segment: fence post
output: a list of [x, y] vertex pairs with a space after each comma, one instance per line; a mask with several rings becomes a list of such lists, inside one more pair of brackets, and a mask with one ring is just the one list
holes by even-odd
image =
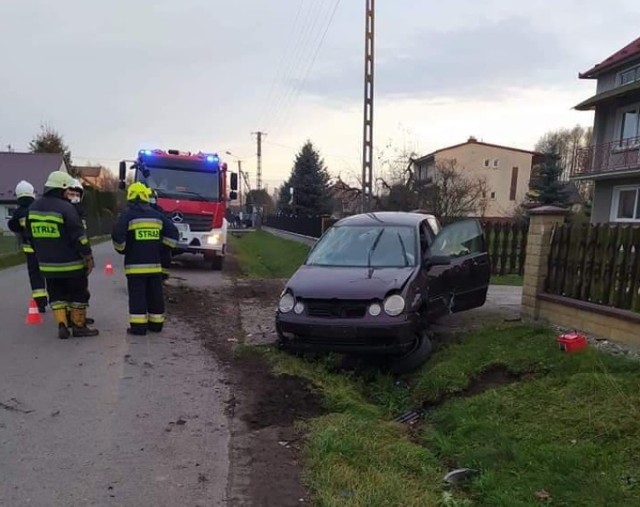
[[530, 211], [530, 224], [528, 234], [522, 298], [522, 314], [524, 318], [536, 320], [539, 316], [539, 305], [536, 295], [543, 291], [548, 272], [548, 264], [551, 247], [551, 233], [555, 225], [564, 223], [568, 210], [552, 206], [544, 206]]

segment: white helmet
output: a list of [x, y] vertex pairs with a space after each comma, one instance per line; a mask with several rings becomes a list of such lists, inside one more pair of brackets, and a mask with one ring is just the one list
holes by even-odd
[[81, 183], [78, 179], [73, 179], [73, 181], [72, 185], [68, 188], [82, 192], [84, 191], [84, 189]]
[[17, 198], [21, 198], [26, 197], [35, 198], [35, 194], [33, 185], [26, 181], [22, 180], [16, 185], [15, 189], [15, 193]]

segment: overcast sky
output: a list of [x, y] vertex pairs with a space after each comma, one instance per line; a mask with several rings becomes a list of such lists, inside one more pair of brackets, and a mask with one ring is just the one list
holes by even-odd
[[[245, 168], [255, 177], [255, 142], [250, 132], [266, 130], [263, 169], [265, 183], [273, 187], [289, 174], [296, 150], [309, 138], [319, 147], [332, 174], [347, 178], [359, 172], [361, 147], [364, 0], [109, 0], [5, 0], [0, 2], [0, 46], [3, 50], [0, 77], [0, 148], [9, 144], [22, 151], [44, 122], [63, 133], [76, 163], [102, 163], [115, 169], [118, 159], [133, 157], [139, 148], [171, 148], [222, 152], [229, 150], [246, 159]], [[594, 81], [579, 81], [576, 76], [640, 35], [640, 3], [636, 0], [539, 0], [532, 2], [505, 0], [377, 0], [375, 145], [407, 146], [425, 153], [475, 136], [489, 142], [531, 148], [545, 130], [592, 122], [591, 114], [572, 111], [572, 107], [595, 92]]]

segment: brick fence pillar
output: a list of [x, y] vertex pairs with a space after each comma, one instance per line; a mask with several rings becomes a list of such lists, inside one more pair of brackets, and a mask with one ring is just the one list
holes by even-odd
[[523, 287], [522, 306], [522, 314], [525, 319], [531, 319], [535, 320], [539, 318], [539, 304], [537, 296], [544, 288], [548, 272], [548, 259], [551, 248], [551, 235], [553, 227], [564, 222], [569, 210], [552, 206], [544, 206], [530, 211], [530, 223], [528, 235]]

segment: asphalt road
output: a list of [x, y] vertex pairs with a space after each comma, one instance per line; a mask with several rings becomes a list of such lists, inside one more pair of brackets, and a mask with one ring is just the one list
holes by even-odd
[[[47, 313], [44, 325], [26, 326], [25, 319], [30, 292], [25, 266], [0, 271], [0, 397], [0, 506], [205, 506], [224, 505], [229, 463], [228, 455], [229, 427], [222, 405], [228, 397], [222, 370], [193, 334], [170, 320], [163, 335], [127, 337], [127, 297], [121, 259], [107, 242], [94, 248], [97, 270], [90, 276], [91, 304], [90, 313], [102, 334], [94, 338], [58, 340], [51, 313]], [[222, 275], [210, 271], [184, 269], [175, 274], [195, 286], [223, 284]], [[103, 273], [107, 259], [112, 260], [116, 271], [110, 278]]]

